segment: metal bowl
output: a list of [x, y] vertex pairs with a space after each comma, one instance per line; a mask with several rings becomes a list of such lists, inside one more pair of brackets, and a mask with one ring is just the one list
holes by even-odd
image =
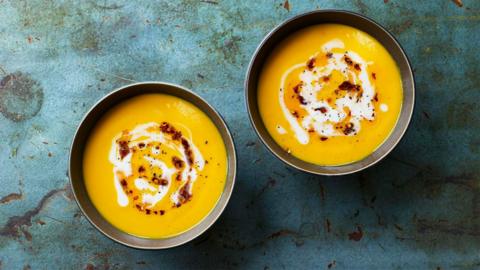
[[[271, 31], [263, 40], [255, 51], [246, 74], [245, 89], [246, 104], [251, 123], [261, 140], [274, 155], [287, 164], [302, 171], [320, 175], [342, 175], [357, 172], [375, 164], [387, 155], [397, 144], [404, 134], [408, 126], [413, 112], [415, 91], [414, 76], [408, 58], [400, 45], [392, 35], [380, 25], [367, 17], [353, 12], [337, 10], [320, 10], [302, 14], [285, 21]], [[370, 155], [360, 161], [338, 166], [322, 166], [309, 163], [299, 159], [288, 153], [275, 142], [268, 132], [260, 116], [257, 100], [257, 87], [259, 76], [264, 64], [270, 53], [280, 42], [293, 33], [306, 27], [324, 23], [334, 23], [346, 25], [362, 30], [378, 40], [388, 51], [396, 62], [400, 70], [403, 86], [403, 101], [400, 116], [393, 131], [384, 143]]]
[[[117, 89], [103, 98], [89, 110], [79, 126], [74, 137], [71, 147], [69, 165], [69, 174], [73, 193], [80, 209], [93, 226], [105, 235], [115, 241], [130, 247], [145, 249], [164, 249], [180, 245], [194, 239], [208, 229], [218, 218], [223, 211], [227, 204], [232, 192], [235, 180], [236, 170], [236, 154], [232, 137], [227, 126], [220, 115], [203, 99], [194, 93], [180, 86], [161, 82], [145, 82], [128, 85]], [[172, 95], [190, 102], [207, 114], [219, 130], [226, 147], [228, 162], [228, 171], [227, 178], [223, 192], [219, 200], [211, 212], [199, 223], [188, 231], [174, 237], [158, 239], [153, 239], [137, 237], [124, 232], [118, 229], [105, 220], [95, 207], [88, 196], [83, 177], [83, 157], [85, 145], [91, 131], [99, 119], [112, 107], [129, 98], [148, 93], [159, 93]]]

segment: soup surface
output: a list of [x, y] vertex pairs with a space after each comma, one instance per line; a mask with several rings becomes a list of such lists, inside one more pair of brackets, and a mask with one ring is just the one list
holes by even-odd
[[322, 165], [341, 165], [357, 161], [367, 156], [377, 149], [388, 138], [396, 123], [401, 109], [402, 99], [402, 86], [400, 73], [395, 62], [386, 49], [376, 40], [366, 33], [348, 26], [336, 24], [320, 24], [303, 29], [293, 34], [279, 44], [269, 56], [260, 74], [258, 89], [258, 106], [263, 121], [272, 138], [284, 149], [298, 158], [311, 163]]
[[214, 208], [223, 191], [227, 173], [227, 157], [224, 143], [218, 130], [209, 117], [193, 104], [174, 96], [159, 94], [144, 94], [124, 101], [107, 112], [96, 125], [87, 142], [83, 161], [84, 175], [87, 191], [94, 205], [104, 217], [113, 225], [127, 233], [137, 236], [149, 238], [163, 238], [177, 235], [195, 226]]

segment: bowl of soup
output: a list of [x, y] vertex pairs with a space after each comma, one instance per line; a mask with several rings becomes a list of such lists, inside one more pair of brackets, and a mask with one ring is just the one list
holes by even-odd
[[271, 31], [260, 44], [254, 54], [247, 72], [245, 83], [246, 104], [251, 122], [257, 134], [269, 150], [282, 161], [291, 166], [304, 171], [320, 175], [339, 175], [357, 172], [378, 162], [396, 146], [407, 129], [413, 112], [415, 87], [413, 74], [408, 58], [398, 42], [389, 32], [373, 20], [352, 12], [333, 10], [322, 10], [302, 14], [284, 22]]
[[113, 91], [92, 107], [80, 124], [73, 140], [71, 149], [69, 174], [74, 195], [80, 208], [85, 216], [97, 229], [110, 238], [127, 246], [145, 249], [162, 249], [180, 245], [193, 239], [209, 228], [218, 218], [226, 206], [234, 185], [236, 169], [236, 156], [233, 141], [227, 126], [219, 114], [203, 99], [189, 90], [173, 84], [157, 82], [146, 82], [129, 85]]

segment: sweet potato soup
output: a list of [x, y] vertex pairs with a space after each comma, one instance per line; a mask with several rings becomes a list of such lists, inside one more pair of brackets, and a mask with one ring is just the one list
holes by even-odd
[[396, 63], [384, 47], [376, 40], [366, 33], [348, 26], [335, 24], [321, 24], [303, 29], [290, 36], [278, 45], [268, 58], [261, 72], [258, 87], [258, 106], [263, 121], [269, 133], [280, 146], [296, 157], [307, 162], [322, 165], [342, 165], [361, 160], [376, 150], [391, 133], [398, 119], [403, 98], [401, 77]]
[[94, 205], [104, 217], [113, 225], [127, 233], [137, 236], [149, 238], [163, 238], [177, 235], [195, 226], [214, 208], [223, 191], [227, 174], [227, 154], [222, 137], [214, 124], [205, 113], [191, 103], [173, 96], [160, 94], [145, 94], [124, 101], [106, 113], [98, 123], [89, 137], [84, 154], [83, 167], [87, 191]]

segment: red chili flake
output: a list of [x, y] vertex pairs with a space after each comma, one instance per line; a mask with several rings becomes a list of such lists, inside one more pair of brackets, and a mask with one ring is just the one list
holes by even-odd
[[149, 215], [151, 214], [151, 210], [150, 209], [146, 209], [146, 214]]
[[141, 166], [138, 168], [138, 172], [141, 173], [145, 171], [145, 168], [142, 166]]
[[208, 144], [208, 140], [207, 141], [206, 139], [205, 144]]
[[158, 213], [158, 211], [154, 210], [153, 212], [156, 216]]
[[160, 126], [160, 130], [165, 133], [170, 133], [170, 134], [174, 132], [171, 127], [167, 122], [162, 122]]
[[297, 118], [299, 118], [299, 115], [297, 111], [293, 111], [295, 112], [292, 112], [292, 115]]
[[118, 143], [120, 147], [119, 152], [121, 159], [122, 159], [129, 154], [130, 150], [128, 146], [128, 142], [126, 141], [119, 141]]
[[144, 148], [145, 147], [145, 143], [139, 143], [138, 146], [140, 148]]
[[352, 65], [353, 63], [353, 62], [349, 57], [345, 55], [344, 57], [344, 61], [349, 65]]
[[188, 190], [189, 188], [190, 183], [188, 181], [179, 191], [179, 195], [180, 204], [183, 204], [187, 202], [192, 196], [192, 194], [190, 194]]
[[324, 136], [320, 137], [321, 142], [322, 141], [324, 141], [328, 140], [328, 137], [322, 137]]
[[172, 126], [168, 123], [166, 122], [162, 122], [162, 123], [160, 126], [160, 130], [164, 133], [172, 135], [172, 139], [176, 140], [180, 138], [182, 135], [181, 136], [181, 132], [178, 131]]
[[124, 179], [121, 180], [121, 185], [123, 186], [127, 186], [127, 181]]
[[326, 54], [327, 59], [328, 58], [332, 58], [333, 57], [333, 53], [329, 52], [327, 53]]
[[[137, 195], [133, 197], [133, 200], [136, 200], [140, 197]], [[138, 206], [138, 205], [137, 204], [137, 206]]]
[[330, 77], [328, 76], [324, 76], [323, 79], [324, 82], [328, 82], [330, 79]]
[[310, 58], [307, 63], [307, 66], [308, 70], [312, 70], [314, 67], [315, 62], [315, 58]]
[[168, 180], [164, 179], [160, 179], [160, 185], [164, 186], [168, 185]]
[[300, 103], [300, 104], [304, 105], [308, 104], [307, 103], [302, 95], [298, 95], [297, 97]]
[[133, 194], [133, 190], [129, 190], [129, 194]]
[[179, 169], [183, 168], [184, 162], [179, 158], [175, 156], [172, 157], [172, 162], [175, 167], [175, 168]]
[[354, 67], [357, 71], [361, 71], [361, 68], [359, 64], [357, 62], [354, 66]]
[[321, 107], [313, 109], [316, 111], [320, 111], [321, 113], [325, 113], [329, 110], [328, 109], [324, 107]]
[[347, 135], [355, 131], [354, 128], [354, 127], [353, 123], [348, 123], [345, 127], [343, 131], [344, 134]]
[[299, 92], [299, 87], [302, 85], [298, 84], [294, 86], [293, 89], [294, 93], [298, 94]]
[[360, 90], [360, 86], [358, 85], [352, 84], [352, 83], [348, 81], [345, 81], [343, 82], [337, 87], [341, 90], [348, 90], [346, 91], [354, 90], [358, 91]]
[[182, 138], [181, 140], [182, 146], [183, 144], [185, 155], [186, 153], [188, 163], [189, 165], [193, 163], [194, 159], [193, 158], [193, 154], [191, 150], [190, 149], [190, 145], [188, 141], [186, 139]]
[[376, 93], [374, 97], [374, 101], [378, 102], [378, 94]]
[[310, 133], [312, 133], [316, 130], [312, 129], [309, 129], [308, 132]]
[[376, 79], [376, 73], [372, 73], [372, 76], [375, 81]]
[[152, 182], [157, 185], [161, 184], [160, 183], [160, 179], [155, 177], [152, 179]]
[[179, 174], [176, 175], [176, 180], [179, 181], [181, 180], [181, 175]]
[[165, 211], [163, 210], [158, 211], [160, 212], [160, 215], [164, 215]]
[[173, 140], [177, 140], [181, 138], [182, 137], [182, 133], [179, 131], [175, 131], [175, 132], [172, 137]]

